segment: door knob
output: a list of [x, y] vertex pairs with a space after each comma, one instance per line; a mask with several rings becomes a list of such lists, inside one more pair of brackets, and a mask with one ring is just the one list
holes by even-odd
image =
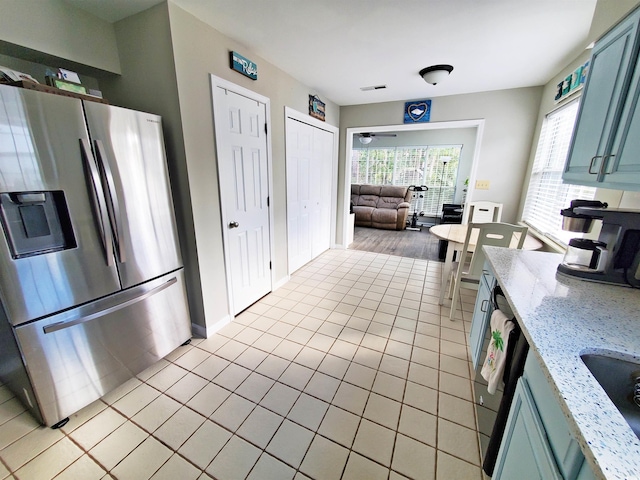
[[239, 223], [234, 221], [229, 223], [229, 228], [237, 228], [239, 227]]

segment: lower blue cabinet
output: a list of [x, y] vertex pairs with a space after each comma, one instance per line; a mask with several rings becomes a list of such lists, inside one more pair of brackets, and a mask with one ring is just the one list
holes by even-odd
[[563, 478], [569, 480], [574, 480], [585, 461], [584, 456], [578, 443], [569, 429], [569, 425], [561, 408], [556, 395], [544, 374], [541, 366], [534, 355], [530, 355], [527, 359], [524, 372], [525, 377], [532, 393], [536, 408], [543, 424], [550, 447]]
[[595, 476], [570, 430], [559, 403], [536, 357], [530, 353], [526, 361], [523, 376], [519, 379], [495, 466], [493, 479], [538, 479], [593, 480]]
[[524, 479], [531, 480], [538, 479], [542, 480], [563, 479], [557, 467], [550, 447], [547, 441], [545, 430], [536, 408], [531, 392], [526, 380], [523, 376], [518, 382], [506, 426], [501, 446], [499, 450], [492, 479]]

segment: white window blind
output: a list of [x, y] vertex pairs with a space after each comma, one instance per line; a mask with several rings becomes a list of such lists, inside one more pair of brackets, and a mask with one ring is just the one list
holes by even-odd
[[462, 145], [431, 145], [429, 146], [413, 146], [366, 148], [354, 148], [352, 152], [352, 162], [351, 183], [358, 184], [417, 186], [424, 185], [428, 186], [428, 191], [416, 192], [411, 204], [411, 213], [416, 212], [421, 215], [435, 216], [440, 214], [440, 210], [443, 203], [452, 203], [454, 198], [459, 161]]
[[539, 232], [562, 244], [566, 244], [570, 238], [576, 237], [576, 232], [566, 232], [561, 229], [562, 219], [560, 210], [568, 207], [571, 200], [576, 199], [593, 199], [595, 194], [595, 188], [576, 185], [562, 184], [562, 174], [567, 156], [578, 108], [578, 99], [547, 115], [543, 123], [537, 148], [527, 193], [523, 215], [523, 221]]

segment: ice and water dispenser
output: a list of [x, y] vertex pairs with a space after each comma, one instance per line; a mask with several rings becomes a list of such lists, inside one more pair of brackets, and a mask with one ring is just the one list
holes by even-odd
[[0, 193], [0, 218], [13, 258], [17, 259], [76, 247], [76, 243], [72, 228], [67, 205], [63, 191], [33, 191], [25, 192]]

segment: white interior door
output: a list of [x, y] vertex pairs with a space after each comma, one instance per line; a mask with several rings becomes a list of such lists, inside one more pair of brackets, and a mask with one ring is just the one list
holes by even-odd
[[334, 174], [336, 170], [336, 132], [329, 131], [287, 115], [286, 125], [287, 212], [289, 273], [292, 273], [330, 247], [333, 232], [332, 221], [335, 206], [335, 189]]
[[313, 155], [311, 185], [313, 203], [312, 208], [312, 216], [314, 220], [311, 224], [311, 253], [313, 258], [331, 247], [331, 225], [332, 191], [333, 155], [334, 137], [332, 133], [318, 128], [313, 128]]
[[311, 224], [310, 220], [311, 208], [310, 201], [311, 189], [310, 184], [313, 155], [313, 127], [287, 117], [286, 124], [286, 166], [287, 188], [287, 214], [289, 271], [293, 272], [312, 259], [311, 248]]
[[217, 149], [221, 205], [228, 278], [233, 315], [237, 314], [271, 291], [270, 250], [269, 194], [266, 123], [267, 104], [214, 84], [213, 91], [214, 113]]

